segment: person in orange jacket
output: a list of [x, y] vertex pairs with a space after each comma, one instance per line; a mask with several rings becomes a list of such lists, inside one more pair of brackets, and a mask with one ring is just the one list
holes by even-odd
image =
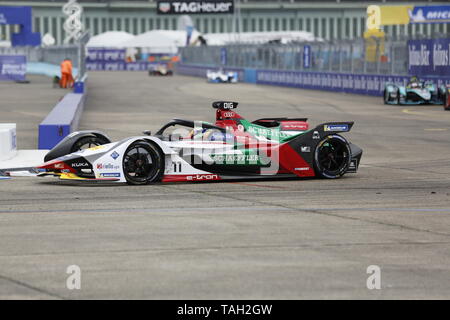
[[61, 70], [61, 82], [60, 84], [61, 88], [69, 88], [73, 86], [74, 80], [72, 74], [72, 63], [70, 59], [66, 58], [61, 64], [60, 66]]

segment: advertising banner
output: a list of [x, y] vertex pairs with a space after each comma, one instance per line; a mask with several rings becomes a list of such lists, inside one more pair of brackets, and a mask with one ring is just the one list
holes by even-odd
[[450, 5], [445, 5], [439, 6], [433, 5], [435, 6], [416, 6], [411, 10], [409, 12], [410, 19], [410, 23], [450, 23]]
[[[239, 73], [239, 79], [244, 79], [248, 82], [259, 84], [291, 87], [298, 88], [319, 90], [360, 94], [375, 96], [382, 96], [385, 84], [388, 82], [400, 85], [406, 85], [410, 78], [409, 76], [370, 74], [358, 74], [327, 72], [284, 71], [278, 70], [248, 69], [225, 68], [224, 71], [235, 71]], [[204, 66], [182, 64], [177, 66], [177, 73], [192, 76], [206, 77], [206, 70], [215, 68]], [[438, 85], [450, 85], [450, 76], [442, 77], [444, 76], [425, 76], [420, 79], [432, 81]], [[247, 77], [248, 73], [257, 74], [253, 77]]]
[[311, 64], [311, 46], [309, 45], [305, 45], [303, 48], [303, 68], [307, 69], [310, 68]]
[[223, 66], [227, 64], [227, 48], [223, 47], [222, 49], [221, 47], [220, 53], [220, 57], [221, 65]]
[[26, 57], [18, 55], [0, 55], [0, 81], [26, 81]]
[[403, 5], [399, 6], [385, 5], [381, 6], [375, 5], [369, 5], [367, 9], [367, 30], [376, 30], [381, 28], [381, 26], [391, 25], [427, 23], [450, 23], [450, 5], [429, 5], [425, 6]]
[[98, 48], [89, 48], [86, 60], [86, 69], [93, 71], [147, 71], [153, 65], [159, 65], [168, 61], [147, 61], [144, 56], [140, 55], [138, 56], [134, 55], [134, 59], [129, 60], [132, 57], [127, 57], [127, 53], [126, 49]]
[[11, 38], [12, 46], [37, 46], [41, 44], [41, 38], [40, 33], [36, 33], [32, 32], [32, 10], [31, 6], [0, 6], [0, 25], [20, 25], [19, 32], [17, 33], [13, 33]]
[[411, 75], [427, 75], [446, 76], [450, 75], [450, 38], [446, 39], [436, 39], [414, 40], [408, 40], [408, 54], [409, 60], [408, 70]]
[[183, 1], [157, 1], [157, 14], [200, 14], [232, 14], [234, 11], [234, 0], [185, 0]]
[[[372, 74], [353, 74], [318, 72], [302, 72], [263, 70], [257, 70], [256, 84], [261, 84], [285, 86], [328, 91], [362, 94], [376, 96], [381, 96], [386, 82], [391, 82], [400, 85], [405, 85], [409, 80], [409, 76], [382, 75]], [[446, 84], [450, 84], [450, 77], [424, 77], [420, 79], [434, 81], [437, 85]]]

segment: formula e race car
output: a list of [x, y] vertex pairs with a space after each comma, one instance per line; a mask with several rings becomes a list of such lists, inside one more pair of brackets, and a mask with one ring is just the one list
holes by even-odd
[[357, 171], [363, 151], [357, 146], [349, 142], [339, 133], [351, 131], [354, 122], [331, 122], [322, 124], [310, 129], [306, 118], [264, 118], [250, 122], [241, 117], [235, 110], [238, 103], [220, 101], [212, 103], [216, 111], [216, 124], [206, 122], [174, 119], [166, 124], [152, 136], [147, 130], [144, 136], [131, 137], [117, 142], [111, 142], [105, 134], [97, 131], [87, 131], [75, 132], [66, 137], [45, 156], [45, 163], [38, 167], [39, 172], [38, 176], [58, 176], [62, 179], [92, 181], [126, 182], [130, 184], [146, 184], [154, 182], [192, 182], [222, 180], [319, 177], [333, 179]]
[[149, 68], [148, 72], [149, 76], [171, 76], [173, 75], [173, 71], [171, 70], [167, 64], [153, 64], [155, 65], [150, 65]]
[[393, 83], [386, 83], [383, 94], [383, 100], [385, 104], [396, 104], [400, 105], [413, 104], [434, 104], [441, 105], [445, 103], [445, 96], [446, 90], [445, 86], [438, 86], [431, 81], [421, 81], [413, 79], [405, 86], [400, 86]]
[[236, 72], [231, 72], [233, 71], [226, 72], [222, 69], [217, 70], [219, 71], [207, 70], [206, 76], [207, 74], [207, 81], [211, 83], [237, 83], [238, 81], [238, 73]]

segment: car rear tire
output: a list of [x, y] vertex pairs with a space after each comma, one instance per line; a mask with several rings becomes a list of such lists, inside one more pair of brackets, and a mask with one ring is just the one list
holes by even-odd
[[104, 138], [97, 136], [89, 136], [87, 137], [83, 137], [76, 141], [73, 145], [71, 149], [71, 153], [83, 150], [97, 146], [106, 144], [110, 143], [110, 141]]
[[314, 159], [314, 168], [317, 176], [324, 178], [331, 179], [341, 178], [347, 171], [351, 161], [351, 151], [350, 146], [346, 139], [339, 135], [329, 135], [319, 142], [315, 150]]
[[140, 140], [132, 143], [127, 149], [123, 157], [123, 170], [125, 178], [128, 184], [135, 185], [143, 185], [155, 182], [160, 181], [164, 171], [164, 158], [163, 154], [157, 146], [149, 142]]
[[447, 111], [450, 110], [449, 94], [448, 89], [446, 93], [445, 93], [443, 106], [445, 111], [446, 109]]
[[389, 92], [386, 90], [384, 90], [383, 94], [383, 98], [384, 104], [386, 104], [387, 105], [389, 101], [389, 96], [390, 98]]

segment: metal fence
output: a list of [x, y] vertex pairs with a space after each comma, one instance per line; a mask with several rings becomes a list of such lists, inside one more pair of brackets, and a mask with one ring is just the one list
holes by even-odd
[[59, 65], [64, 58], [68, 58], [73, 61], [74, 67], [78, 67], [78, 46], [74, 45], [68, 46], [40, 47], [20, 47], [0, 48], [0, 55], [25, 55], [28, 62], [44, 62]]
[[[181, 49], [181, 58], [183, 63], [240, 68], [271, 69], [275, 70], [308, 71], [354, 73], [366, 74], [370, 73], [385, 74], [385, 73], [402, 75], [408, 73], [408, 54], [407, 41], [388, 41], [383, 43], [379, 41], [368, 42], [361, 39], [356, 41], [324, 42], [315, 42], [288, 44], [267, 44], [253, 45], [247, 44], [219, 46], [185, 47]], [[305, 58], [305, 50], [309, 50], [311, 58]], [[309, 59], [307, 64], [304, 60]]]
[[67, 58], [71, 60], [74, 68], [78, 68], [78, 74], [77, 78], [81, 80], [86, 76], [86, 44], [89, 39], [89, 35], [87, 33], [79, 42], [77, 45], [70, 45], [46, 47], [16, 47], [0, 48], [0, 55], [22, 55], [26, 56], [28, 62], [41, 62], [59, 65], [63, 60]]

